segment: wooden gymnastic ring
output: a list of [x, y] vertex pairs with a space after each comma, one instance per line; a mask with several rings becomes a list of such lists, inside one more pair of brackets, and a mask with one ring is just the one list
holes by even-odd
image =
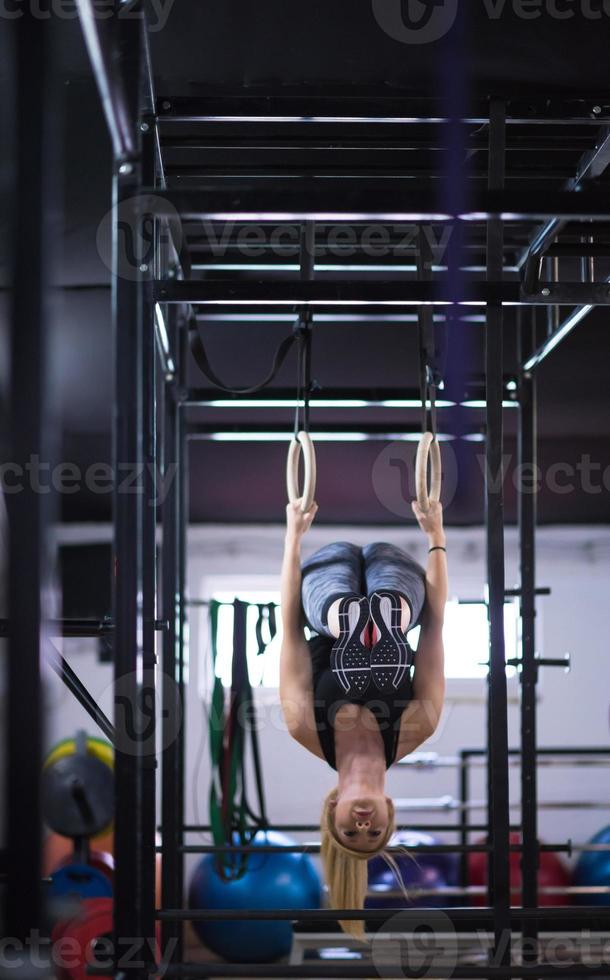
[[[431, 432], [425, 432], [419, 443], [416, 460], [416, 492], [418, 504], [424, 512], [428, 512], [431, 502], [438, 502], [440, 498], [442, 474], [442, 466], [440, 448], [439, 444]], [[430, 489], [428, 489], [428, 475], [427, 470], [429, 457], [431, 464], [431, 482]]]
[[[292, 439], [289, 447], [287, 460], [286, 475], [288, 498], [292, 504], [302, 497], [301, 511], [305, 512], [310, 509], [314, 500], [316, 487], [316, 457], [313, 443], [308, 433], [300, 430], [297, 437]], [[304, 484], [302, 494], [299, 489], [299, 465], [301, 450], [303, 451], [304, 467]]]

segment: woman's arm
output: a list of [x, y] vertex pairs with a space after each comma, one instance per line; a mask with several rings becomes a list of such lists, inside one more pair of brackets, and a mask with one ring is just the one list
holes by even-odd
[[413, 699], [403, 713], [398, 746], [397, 759], [401, 758], [413, 751], [435, 732], [442, 711], [445, 690], [444, 669], [444, 650], [442, 634], [448, 590], [446, 551], [437, 549], [445, 547], [445, 537], [442, 518], [442, 507], [440, 503], [432, 503], [425, 514], [414, 501], [413, 509], [420, 526], [428, 538], [429, 550], [426, 572], [426, 600], [415, 661], [413, 684]]
[[319, 757], [323, 758], [315, 725], [313, 706], [313, 680], [309, 649], [304, 636], [301, 600], [301, 563], [300, 550], [302, 536], [310, 527], [318, 508], [315, 502], [307, 513], [300, 512], [300, 501], [287, 505], [287, 524], [281, 578], [281, 609], [283, 632], [280, 660], [280, 698], [288, 732], [299, 742]]
[[300, 511], [300, 500], [286, 506], [286, 531], [281, 576], [281, 610], [284, 636], [302, 637], [301, 574], [301, 560], [300, 551], [302, 537], [309, 529], [319, 508], [315, 502], [306, 513]]

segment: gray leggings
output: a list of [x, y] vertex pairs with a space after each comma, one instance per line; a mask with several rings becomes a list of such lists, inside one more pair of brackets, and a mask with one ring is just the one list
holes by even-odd
[[362, 548], [348, 542], [336, 542], [320, 549], [302, 563], [302, 583], [301, 592], [303, 609], [308, 626], [319, 634], [331, 636], [327, 623], [328, 609], [338, 598], [349, 595], [368, 596], [380, 589], [397, 592], [408, 602], [411, 612], [409, 630], [418, 624], [425, 601], [425, 571], [409, 554], [392, 544], [380, 542], [369, 544]]

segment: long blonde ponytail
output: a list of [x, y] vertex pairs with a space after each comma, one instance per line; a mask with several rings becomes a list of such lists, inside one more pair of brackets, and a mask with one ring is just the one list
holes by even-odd
[[[337, 789], [333, 789], [324, 799], [321, 820], [321, 856], [325, 880], [328, 886], [330, 906], [335, 909], [363, 909], [368, 887], [368, 860], [381, 854], [395, 868], [395, 863], [389, 854], [383, 854], [396, 830], [395, 811], [392, 801], [388, 799], [388, 827], [378, 847], [374, 851], [364, 852], [350, 849], [337, 840], [332, 803], [337, 800]], [[364, 921], [360, 920], [339, 921], [344, 932], [361, 941], [366, 941]]]

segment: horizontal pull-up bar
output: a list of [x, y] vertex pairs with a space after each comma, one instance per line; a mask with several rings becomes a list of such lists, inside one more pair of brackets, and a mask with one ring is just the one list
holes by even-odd
[[[115, 625], [112, 619], [53, 619], [46, 623], [49, 633], [52, 637], [75, 638], [95, 638], [113, 635], [115, 629]], [[10, 636], [10, 619], [0, 619], [0, 638]], [[167, 620], [155, 620], [154, 627], [156, 631], [164, 631], [168, 629], [169, 625]]]
[[[324, 387], [311, 394], [309, 401], [312, 407], [330, 409], [356, 409], [372, 407], [378, 408], [421, 411], [421, 394], [416, 387], [391, 388], [338, 387]], [[294, 409], [297, 403], [294, 389], [273, 387], [245, 396], [240, 396], [221, 393], [211, 387], [201, 388], [189, 388], [181, 398], [181, 405], [206, 408], [233, 409], [279, 408]], [[468, 381], [451, 400], [441, 388], [436, 401], [437, 410], [453, 408], [458, 404], [466, 408], [484, 408], [486, 394], [484, 382]], [[504, 400], [512, 407], [518, 404], [516, 378], [506, 374], [504, 381]]]
[[[446, 102], [438, 98], [413, 97], [404, 91], [389, 91], [387, 87], [370, 90], [366, 94], [313, 90], [304, 95], [302, 91], [278, 92], [277, 88], [268, 92], [227, 91], [191, 96], [158, 96], [157, 111], [160, 124], [193, 123], [223, 123], [250, 122], [262, 128], [269, 123], [293, 122], [310, 128], [318, 124], [363, 125], [447, 124]], [[583, 98], [536, 98], [529, 90], [525, 98], [516, 93], [506, 99], [506, 124], [527, 125], [585, 124], [598, 125], [606, 117], [610, 117], [610, 106], [597, 97]], [[472, 100], [471, 113], [459, 120], [467, 125], [480, 125], [489, 122], [490, 100], [486, 97]]]
[[[380, 441], [399, 441], [420, 442], [421, 432], [413, 425], [390, 423], [342, 423], [338, 424], [324, 423], [317, 423], [312, 427], [311, 436], [317, 442]], [[290, 441], [292, 436], [281, 423], [189, 423], [187, 434], [189, 439], [217, 441]], [[458, 438], [479, 442], [484, 439], [483, 428], [473, 426], [468, 433], [462, 434]], [[453, 441], [456, 437], [450, 433], [442, 432], [436, 435], [440, 442]]]
[[[179, 848], [182, 853], [191, 854], [273, 854], [277, 853], [316, 854], [320, 852], [320, 844], [316, 842], [311, 843], [282, 845], [256, 845], [230, 846], [206, 844], [183, 845]], [[492, 845], [484, 844], [434, 844], [420, 844], [408, 845], [408, 853], [453, 854], [488, 853], [493, 850]], [[564, 844], [541, 844], [538, 850], [551, 853], [571, 853], [573, 845], [569, 842]], [[406, 845], [399, 844], [386, 847], [388, 853], [404, 854]], [[509, 844], [509, 850], [520, 853], [525, 847], [521, 844]], [[160, 844], [156, 849], [161, 853], [163, 849]], [[598, 849], [610, 850], [610, 845]], [[584, 844], [581, 850], [588, 849]]]
[[[433, 909], [406, 909], [398, 907], [393, 909], [192, 909], [163, 909], [157, 911], [157, 918], [162, 921], [241, 921], [250, 920], [271, 921], [275, 919], [287, 921], [308, 921], [335, 922], [339, 920], [366, 921], [381, 923], [400, 917], [400, 926], [396, 920], [396, 931], [408, 929], [409, 925], [421, 925], [423, 917], [441, 911]], [[605, 922], [610, 929], [610, 908], [594, 906], [570, 907], [549, 907], [538, 909], [510, 908], [511, 926], [526, 922], [534, 922], [540, 919], [559, 922], [569, 922], [571, 929], [594, 921]], [[458, 925], [467, 924], [484, 929], [493, 922], [494, 910], [490, 908], [451, 908], [441, 910], [448, 922]]]
[[[163, 976], [170, 980], [211, 980], [215, 978], [267, 978], [271, 980], [307, 980], [368, 980], [375, 972], [385, 980], [402, 980], [406, 978], [435, 977], [450, 977], [456, 980], [506, 980], [510, 978], [572, 977], [579, 975], [608, 977], [608, 966], [593, 967], [566, 963], [560, 965], [462, 966], [449, 966], [441, 959], [437, 972], [427, 958], [423, 975], [421, 957], [416, 956], [412, 965], [403, 959], [399, 964], [380, 963], [378, 969], [374, 964], [350, 961], [344, 964], [336, 961], [310, 962], [299, 964], [226, 963], [214, 962], [179, 964], [163, 969]], [[109, 967], [87, 967], [87, 974], [91, 976], [104, 976], [108, 974]], [[375, 940], [379, 956], [383, 956], [382, 937]], [[420, 926], [428, 924], [428, 920], [420, 915]], [[392, 941], [391, 933], [387, 938]]]
[[536, 305], [610, 305], [610, 290], [607, 283], [541, 282], [536, 293], [525, 293], [519, 282], [493, 282], [464, 278], [457, 286], [445, 280], [431, 281], [388, 280], [384, 281], [326, 280], [305, 281], [293, 280], [199, 280], [158, 280], [154, 285], [154, 298], [157, 303], [191, 304], [197, 306], [247, 306], [250, 312], [258, 305], [280, 308], [284, 306], [304, 305], [334, 309], [349, 307], [365, 308], [371, 305], [381, 308], [430, 305], [445, 306], [455, 305], [476, 307], [494, 303], [505, 306]]
[[144, 189], [142, 208], [160, 215], [166, 213], [186, 219], [219, 221], [272, 222], [316, 221], [343, 222], [371, 221], [448, 222], [458, 219], [481, 222], [495, 217], [507, 222], [542, 222], [546, 220], [610, 221], [610, 202], [603, 188], [586, 189], [578, 192], [547, 190], [544, 194], [526, 189], [507, 189], [499, 191], [474, 189], [469, 210], [440, 208], [437, 193], [427, 185], [415, 186], [410, 178], [342, 178], [308, 177], [304, 180], [277, 177], [241, 178], [203, 177], [198, 189], [162, 191], [154, 188]]

